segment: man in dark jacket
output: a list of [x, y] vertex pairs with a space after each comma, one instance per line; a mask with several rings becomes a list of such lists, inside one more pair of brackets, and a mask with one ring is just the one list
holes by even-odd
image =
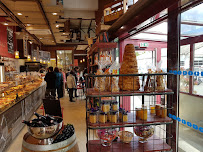
[[47, 97], [50, 96], [51, 93], [51, 96], [55, 97], [56, 95], [55, 90], [56, 86], [55, 82], [56, 80], [56, 76], [54, 72], [53, 71], [53, 67], [49, 67], [48, 69], [48, 73], [46, 75], [44, 80], [45, 80], [47, 84], [45, 96]]
[[75, 93], [75, 97], [79, 97], [77, 95], [77, 83], [78, 81], [77, 74], [79, 70], [79, 68], [77, 67], [74, 68], [74, 72], [73, 76], [75, 77], [76, 85]]

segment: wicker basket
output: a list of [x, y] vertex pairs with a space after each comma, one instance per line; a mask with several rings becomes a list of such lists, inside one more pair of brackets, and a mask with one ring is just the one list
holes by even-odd
[[133, 133], [128, 131], [119, 131], [118, 134], [122, 142], [126, 143], [130, 143], [133, 137]]

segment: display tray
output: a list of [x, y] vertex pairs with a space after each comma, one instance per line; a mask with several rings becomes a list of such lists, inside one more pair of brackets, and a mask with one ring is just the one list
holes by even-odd
[[174, 92], [170, 89], [166, 89], [163, 91], [138, 91], [140, 90], [136, 91], [122, 91], [122, 90], [118, 92], [109, 92], [105, 91], [103, 92], [95, 91], [95, 89], [93, 88], [88, 88], [87, 91], [86, 96], [93, 97], [103, 97], [118, 96], [131, 96], [146, 95], [155, 95], [170, 94], [174, 94]]
[[161, 139], [155, 135], [151, 136], [146, 143], [142, 144], [138, 142], [138, 137], [134, 137], [134, 139], [132, 139], [131, 143], [127, 144], [120, 142], [113, 142], [111, 146], [109, 147], [105, 147], [101, 145], [101, 141], [99, 140], [92, 140], [88, 141], [88, 152], [113, 152], [111, 151], [120, 152], [124, 152], [122, 151], [129, 152], [147, 152], [164, 151], [169, 151], [171, 150], [171, 146], [170, 146]]
[[118, 123], [113, 123], [109, 122], [105, 123], [97, 123], [91, 124], [93, 123], [88, 123], [88, 128], [92, 129], [96, 129], [101, 128], [99, 129], [110, 127], [110, 128], [114, 128], [121, 127], [119, 128], [125, 127], [129, 127], [139, 125], [153, 125], [166, 124], [173, 123], [172, 119], [168, 117], [164, 118], [159, 117], [154, 114], [152, 114], [148, 113], [148, 117], [146, 121], [145, 120], [137, 119], [136, 118], [136, 114], [134, 113], [128, 113], [128, 122], [124, 122], [118, 121]]

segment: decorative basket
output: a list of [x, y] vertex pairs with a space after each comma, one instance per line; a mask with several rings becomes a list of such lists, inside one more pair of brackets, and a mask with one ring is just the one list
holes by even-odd
[[126, 143], [130, 143], [133, 137], [133, 133], [128, 131], [119, 131], [118, 134], [122, 142]]

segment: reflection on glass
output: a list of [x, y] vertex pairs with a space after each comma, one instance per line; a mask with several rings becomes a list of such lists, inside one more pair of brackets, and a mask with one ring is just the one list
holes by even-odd
[[[183, 45], [185, 46], [181, 46], [180, 49], [180, 70], [183, 71], [190, 71], [190, 45]], [[185, 92], [189, 93], [189, 77], [187, 74], [186, 76], [182, 75], [180, 77], [180, 90], [181, 92]]]
[[69, 67], [70, 69], [70, 64], [72, 64], [72, 50], [58, 50], [57, 53], [57, 66], [60, 68], [64, 68], [62, 69], [67, 70]]
[[[202, 70], [203, 72], [203, 42], [199, 42], [201, 43], [196, 43], [194, 49], [195, 47], [194, 54], [194, 71], [197, 71], [201, 73]], [[203, 97], [203, 77], [201, 76], [193, 76], [193, 93], [198, 95], [202, 95]]]

